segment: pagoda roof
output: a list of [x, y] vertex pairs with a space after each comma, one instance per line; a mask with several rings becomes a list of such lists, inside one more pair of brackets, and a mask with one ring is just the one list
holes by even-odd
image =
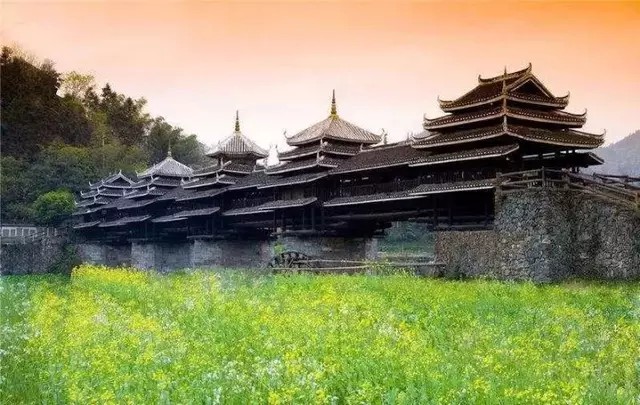
[[518, 150], [520, 146], [517, 144], [510, 144], [491, 147], [463, 150], [453, 152], [433, 154], [419, 158], [408, 164], [412, 167], [442, 164], [452, 162], [456, 162], [506, 156]]
[[214, 150], [206, 155], [211, 157], [226, 156], [239, 156], [243, 157], [250, 156], [254, 156], [258, 158], [263, 158], [267, 157], [269, 152], [259, 146], [241, 132], [238, 113], [236, 110], [236, 115], [235, 128], [233, 133], [218, 143]]
[[308, 197], [304, 198], [287, 200], [279, 200], [266, 203], [259, 206], [260, 210], [269, 210], [291, 208], [300, 207], [309, 205], [317, 201], [317, 197]]
[[98, 221], [85, 222], [73, 225], [73, 229], [85, 229], [94, 227], [102, 222], [98, 220]]
[[307, 173], [298, 175], [290, 176], [269, 176], [265, 179], [263, 183], [257, 186], [260, 189], [278, 187], [300, 184], [310, 183], [325, 177], [327, 176], [327, 172], [316, 172], [314, 173]]
[[237, 174], [248, 174], [253, 172], [255, 168], [255, 165], [251, 166], [252, 165], [243, 164], [239, 162], [227, 161], [221, 165], [216, 163], [216, 164], [200, 169], [194, 171], [193, 176], [196, 177], [202, 177], [212, 175], [218, 173], [225, 172]]
[[258, 205], [259, 206], [246, 207], [233, 209], [225, 211], [221, 214], [224, 216], [236, 216], [245, 215], [264, 214], [269, 213], [274, 211], [272, 210], [266, 210], [259, 208], [262, 206]]
[[188, 218], [184, 217], [180, 217], [173, 214], [169, 215], [167, 215], [159, 217], [156, 217], [152, 219], [151, 220], [152, 223], [168, 223], [173, 222], [184, 221]]
[[193, 169], [173, 159], [170, 148], [165, 159], [140, 173], [137, 174], [138, 178], [142, 178], [156, 176], [178, 177], [183, 178], [191, 177], [193, 173]]
[[582, 114], [574, 114], [563, 111], [546, 111], [526, 109], [507, 106], [500, 106], [489, 109], [465, 113], [454, 114], [450, 114], [433, 119], [424, 118], [424, 129], [429, 130], [441, 129], [454, 127], [465, 124], [497, 119], [503, 117], [507, 117], [537, 122], [564, 125], [568, 127], [580, 127], [586, 123], [586, 111]]
[[357, 155], [349, 159], [343, 160], [337, 168], [330, 171], [331, 175], [382, 168], [394, 167], [407, 164], [425, 155], [423, 151], [414, 149], [408, 142], [401, 142], [399, 143], [381, 146], [366, 149]]
[[76, 203], [76, 207], [89, 207], [99, 205], [104, 205], [109, 204], [110, 200], [103, 198], [98, 198], [94, 197], [90, 199], [86, 199]]
[[144, 215], [142, 216], [126, 217], [111, 221], [101, 223], [98, 227], [111, 227], [124, 226], [133, 223], [138, 223], [143, 222], [147, 220], [152, 217], [149, 215]]
[[[96, 188], [102, 186], [110, 186], [119, 188], [122, 187], [126, 187], [134, 182], [120, 171], [110, 175], [94, 183], [89, 183], [91, 189]], [[124, 184], [120, 186], [113, 184], [119, 180]]]
[[483, 179], [481, 180], [473, 180], [445, 183], [422, 184], [411, 190], [409, 195], [420, 196], [434, 194], [446, 193], [462, 191], [468, 191], [490, 189], [495, 188], [495, 179]]
[[[441, 109], [446, 112], [458, 111], [506, 99], [526, 103], [550, 107], [562, 108], [567, 106], [569, 99], [569, 95], [561, 97], [555, 97], [531, 71], [531, 63], [527, 68], [515, 72], [507, 73], [505, 69], [504, 74], [486, 79], [479, 77], [477, 86], [457, 99], [448, 101], [438, 99]], [[540, 94], [529, 94], [519, 91], [519, 88], [530, 81], [540, 90]]]
[[492, 126], [452, 132], [446, 132], [426, 131], [414, 138], [414, 142], [412, 146], [419, 149], [458, 144], [483, 140], [504, 136], [509, 136], [528, 141], [547, 144], [577, 148], [592, 148], [600, 146], [604, 141], [603, 135], [593, 134], [570, 129], [554, 130], [527, 127], [519, 125], [509, 124], [505, 116], [502, 124]]
[[225, 174], [217, 175], [213, 178], [198, 178], [198, 179], [183, 183], [182, 187], [185, 189], [199, 188], [217, 185], [230, 185], [234, 184], [238, 177]]
[[243, 189], [254, 188], [259, 185], [264, 184], [269, 176], [263, 171], [257, 171], [248, 175], [237, 180], [235, 184], [228, 187], [228, 190], [239, 190]]
[[179, 201], [188, 201], [202, 199], [210, 198], [214, 197], [223, 193], [228, 189], [225, 188], [215, 188], [213, 189], [193, 191], [189, 190], [184, 191], [192, 191], [190, 193], [181, 195], [174, 200]]
[[305, 160], [289, 161], [274, 167], [266, 169], [266, 174], [270, 175], [275, 174], [279, 174], [308, 169], [317, 168], [334, 168], [339, 166], [344, 160], [321, 156], [318, 158], [307, 159]]
[[332, 207], [354, 205], [392, 201], [412, 199], [420, 198], [420, 196], [414, 196], [409, 194], [409, 191], [400, 191], [398, 192], [391, 192], [362, 195], [342, 197], [338, 197], [327, 201], [323, 204], [326, 207]]
[[211, 215], [219, 211], [221, 207], [211, 207], [209, 208], [198, 209], [190, 210], [184, 210], [179, 212], [175, 214], [174, 215], [182, 217], [188, 217], [207, 216]]
[[298, 147], [288, 151], [280, 153], [278, 155], [279, 160], [291, 160], [324, 152], [328, 154], [347, 156], [353, 156], [359, 153], [362, 149], [360, 145], [343, 145], [330, 142], [324, 141], [320, 144], [310, 144], [312, 145]]
[[124, 198], [127, 199], [133, 199], [150, 196], [160, 196], [164, 194], [165, 192], [154, 187], [150, 187], [150, 188], [139, 190], [134, 191], [125, 195]]
[[382, 137], [357, 126], [339, 117], [337, 113], [335, 98], [335, 90], [333, 94], [331, 110], [329, 117], [305, 129], [290, 137], [285, 136], [290, 146], [297, 146], [327, 139], [359, 144], [375, 144], [381, 141]]

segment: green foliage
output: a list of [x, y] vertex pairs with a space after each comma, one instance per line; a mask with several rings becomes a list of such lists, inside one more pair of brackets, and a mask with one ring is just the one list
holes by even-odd
[[0, 163], [3, 177], [1, 217], [6, 221], [31, 221], [33, 217], [30, 207], [38, 196], [58, 188], [65, 188], [76, 194], [89, 183], [119, 170], [130, 173], [140, 170], [164, 158], [170, 143], [176, 158], [186, 164], [200, 165], [204, 159], [204, 147], [194, 135], [187, 135], [179, 128], [171, 126], [161, 118], [152, 118], [145, 110], [146, 102], [144, 98], [134, 99], [114, 91], [108, 83], [97, 93], [93, 76], [74, 72], [59, 74], [51, 62], [39, 62], [17, 49], [3, 47], [0, 59], [0, 79], [2, 88], [0, 137], [3, 157]]
[[622, 404], [635, 403], [640, 393], [640, 321], [638, 313], [639, 284], [571, 284], [542, 286], [481, 281], [459, 282], [417, 278], [401, 275], [381, 277], [353, 276], [295, 276], [254, 277], [232, 274], [222, 276], [207, 272], [185, 272], [165, 276], [136, 270], [81, 266], [68, 278], [48, 276], [10, 277], [0, 278], [0, 301], [4, 303], [0, 326], [0, 376], [0, 403], [403, 403], [591, 403]]
[[44, 225], [58, 225], [70, 216], [74, 209], [74, 199], [72, 194], [65, 190], [58, 190], [45, 193], [37, 198], [33, 205], [34, 217], [36, 223]]

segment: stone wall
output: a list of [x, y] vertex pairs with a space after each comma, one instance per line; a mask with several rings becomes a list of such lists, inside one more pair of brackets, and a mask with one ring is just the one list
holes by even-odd
[[77, 252], [80, 259], [83, 263], [96, 264], [100, 264], [107, 265], [106, 254], [106, 245], [102, 244], [94, 243], [81, 243], [76, 245]]
[[[65, 260], [64, 255], [74, 253], [71, 251], [66, 253], [67, 241], [65, 238], [49, 238], [41, 240], [26, 243], [14, 244], [4, 244], [0, 246], [0, 275], [7, 275], [36, 274], [44, 274], [55, 270], [55, 266]], [[64, 269], [64, 271], [69, 271], [69, 269]]]
[[531, 280], [537, 282], [552, 282], [573, 278], [618, 279], [640, 279], [640, 217], [638, 213], [592, 195], [572, 190], [524, 190], [503, 196], [497, 205], [495, 222], [493, 231], [451, 232], [438, 232], [436, 240], [436, 260], [447, 263], [447, 272], [471, 276], [482, 276], [510, 280]]
[[273, 255], [269, 241], [247, 239], [249, 240], [195, 240], [191, 248], [190, 262], [192, 267], [217, 267], [256, 268], [265, 267], [271, 259]]
[[446, 276], [457, 277], [477, 277], [486, 276], [496, 278], [501, 278], [496, 265], [497, 233], [491, 229], [484, 231], [444, 231], [436, 233], [435, 253], [437, 261], [446, 263]]
[[353, 260], [374, 259], [377, 254], [377, 240], [372, 238], [298, 237], [286, 237], [279, 240], [225, 239], [215, 240], [196, 240], [189, 242], [162, 243], [158, 242], [134, 242], [130, 244], [79, 244], [78, 249], [81, 258], [84, 262], [111, 266], [128, 265], [142, 269], [153, 269], [164, 271], [186, 268], [224, 267], [233, 268], [257, 268], [266, 267], [275, 254], [277, 244], [281, 245], [280, 249], [298, 251], [314, 258], [341, 260]]

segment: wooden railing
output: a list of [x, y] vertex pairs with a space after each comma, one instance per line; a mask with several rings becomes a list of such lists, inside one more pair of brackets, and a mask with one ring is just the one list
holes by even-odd
[[587, 175], [589, 174], [573, 173], [568, 171], [542, 168], [538, 169], [500, 174], [496, 175], [496, 192], [501, 193], [507, 193], [518, 190], [534, 188], [540, 188], [577, 189], [600, 196], [616, 203], [640, 210], [640, 179], [626, 176], [618, 176], [599, 174]]

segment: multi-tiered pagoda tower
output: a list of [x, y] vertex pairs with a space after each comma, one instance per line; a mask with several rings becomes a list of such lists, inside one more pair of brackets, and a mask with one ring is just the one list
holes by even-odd
[[530, 65], [525, 69], [510, 73], [505, 70], [502, 75], [489, 78], [479, 77], [477, 86], [457, 99], [449, 101], [439, 100], [441, 109], [448, 114], [437, 118], [424, 120], [424, 132], [415, 137], [414, 148], [434, 151], [452, 151], [490, 146], [511, 145], [518, 149], [511, 154], [514, 169], [539, 166], [563, 168], [576, 168], [602, 163], [592, 154], [575, 152], [598, 147], [603, 143], [603, 136], [579, 131], [586, 121], [586, 113], [574, 114], [564, 110], [569, 101], [569, 95], [558, 97], [551, 93], [533, 73]]

